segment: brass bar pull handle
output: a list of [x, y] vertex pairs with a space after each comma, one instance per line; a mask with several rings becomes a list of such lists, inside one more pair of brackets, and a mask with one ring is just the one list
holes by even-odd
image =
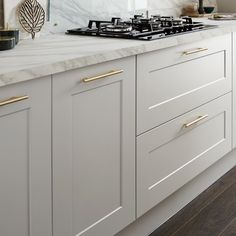
[[87, 83], [98, 80], [111, 76], [122, 73], [125, 71], [123, 70], [113, 70], [109, 72], [104, 74], [92, 77], [82, 79], [83, 82], [86, 83]]
[[207, 49], [209, 48], [199, 48], [195, 49], [186, 51], [183, 52], [184, 55], [190, 55], [205, 51], [209, 50]]
[[189, 123], [185, 124], [184, 125], [185, 128], [188, 128], [192, 126], [205, 119], [210, 115], [203, 115], [205, 116], [200, 116], [195, 120]]
[[23, 96], [13, 97], [12, 97], [6, 100], [0, 101], [0, 107], [3, 106], [18, 102], [24, 100], [28, 99], [30, 97], [26, 95]]

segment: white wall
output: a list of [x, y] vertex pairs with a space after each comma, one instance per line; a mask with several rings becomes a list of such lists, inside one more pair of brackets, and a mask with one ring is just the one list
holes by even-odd
[[220, 12], [236, 13], [236, 0], [217, 0], [218, 6], [219, 13]]

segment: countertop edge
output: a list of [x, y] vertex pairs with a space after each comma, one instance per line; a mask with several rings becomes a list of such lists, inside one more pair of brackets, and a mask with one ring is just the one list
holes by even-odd
[[60, 73], [93, 65], [98, 64], [105, 62], [146, 53], [171, 47], [190, 43], [222, 35], [236, 31], [236, 24], [233, 25], [211, 29], [206, 30], [187, 34], [176, 36], [154, 41], [146, 42], [137, 46], [127, 47], [122, 48], [114, 50], [107, 51], [103, 53], [99, 53], [92, 55], [72, 58], [47, 64], [10, 72], [0, 74], [0, 87], [8, 85], [35, 79], [53, 75], [54, 74]]

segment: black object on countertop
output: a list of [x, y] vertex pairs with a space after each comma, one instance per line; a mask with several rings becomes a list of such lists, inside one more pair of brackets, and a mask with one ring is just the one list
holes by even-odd
[[199, 14], [204, 14], [205, 13], [203, 5], [203, 0], [199, 0], [199, 6], [198, 10]]
[[204, 30], [217, 27], [213, 25], [206, 25], [201, 22], [194, 22], [192, 18], [188, 17], [177, 18], [177, 19], [171, 16], [164, 16], [156, 15], [149, 17], [145, 17], [142, 15], [133, 15], [135, 16], [129, 20], [123, 22], [121, 18], [114, 17], [109, 21], [94, 20], [90, 20], [87, 27], [73, 29], [67, 30], [67, 34], [77, 35], [92, 36], [106, 37], [119, 38], [131, 39], [146, 40], [153, 40], [167, 37], [177, 35], [184, 34], [192, 32]]
[[15, 38], [13, 37], [0, 37], [0, 51], [12, 49], [14, 48], [16, 43], [15, 42]]
[[17, 29], [11, 29], [5, 28], [7, 29], [0, 29], [0, 37], [8, 37], [15, 38], [15, 44], [18, 44], [19, 40], [19, 30]]

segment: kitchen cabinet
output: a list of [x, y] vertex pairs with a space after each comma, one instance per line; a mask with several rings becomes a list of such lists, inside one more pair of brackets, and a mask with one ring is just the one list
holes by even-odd
[[135, 219], [135, 57], [122, 59], [59, 74], [53, 76], [53, 182], [54, 236], [111, 236], [121, 230]]
[[158, 204], [229, 152], [232, 148], [232, 111], [231, 107], [232, 101], [232, 60], [231, 35], [227, 34], [222, 36], [176, 47], [148, 53], [137, 56], [137, 216], [139, 217]]
[[[232, 137], [236, 132], [235, 117], [235, 81], [232, 88], [232, 57], [232, 39], [230, 33], [225, 35], [155, 51], [55, 74], [50, 77], [37, 79], [0, 88], [0, 216], [0, 235], [7, 236], [17, 235], [24, 236], [113, 236], [140, 217], [134, 224], [139, 224], [148, 214], [149, 210], [161, 209], [164, 213], [162, 218], [171, 216], [166, 203], [174, 199], [174, 193], [214, 164], [232, 150]], [[236, 144], [235, 136], [233, 140], [234, 148]]]
[[0, 184], [0, 235], [5, 236], [11, 236], [15, 235], [22, 236], [52, 236], [51, 187], [51, 89], [51, 83], [50, 78], [42, 78], [37, 80], [11, 85], [0, 88]]

